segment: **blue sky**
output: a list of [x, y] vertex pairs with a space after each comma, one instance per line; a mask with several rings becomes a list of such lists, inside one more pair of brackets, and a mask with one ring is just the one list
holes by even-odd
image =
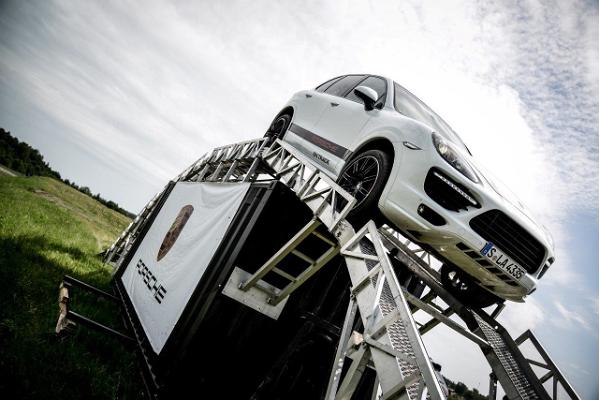
[[[315, 86], [331, 77], [347, 73], [368, 72], [390, 76], [412, 91], [444, 117], [463, 138], [477, 158], [518, 194], [552, 233], [556, 241], [557, 262], [525, 305], [510, 305], [502, 320], [515, 335], [531, 326], [585, 398], [598, 397], [598, 4], [581, 1], [402, 1], [275, 2], [259, 1], [207, 2], [116, 2], [10, 1], [0, 2], [0, 125], [42, 151], [49, 163], [64, 176], [136, 212], [168, 180], [212, 147], [261, 135], [275, 113], [295, 91]], [[440, 345], [450, 333], [441, 330], [425, 340], [448, 376], [487, 391], [485, 363], [476, 351], [458, 342], [451, 350]], [[456, 354], [470, 354], [481, 359], [467, 363]]]

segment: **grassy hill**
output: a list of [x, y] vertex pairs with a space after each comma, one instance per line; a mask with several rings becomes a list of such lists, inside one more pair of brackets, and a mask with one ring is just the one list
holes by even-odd
[[93, 198], [110, 209], [114, 210], [130, 218], [134, 218], [134, 215], [121, 207], [113, 201], [102, 198], [99, 193], [93, 194], [89, 188], [84, 186], [80, 186], [66, 179], [62, 179], [60, 173], [52, 169], [41, 153], [36, 149], [12, 136], [9, 132], [0, 127], [0, 175], [7, 175], [14, 176], [16, 175], [52, 177], [65, 183], [75, 189]]
[[[97, 254], [111, 243], [129, 222], [127, 217], [109, 209], [90, 197], [54, 179], [46, 177], [12, 177], [0, 175], [0, 398], [37, 399], [69, 398], [106, 399], [139, 397], [141, 386], [134, 355], [118, 341], [80, 327], [71, 338], [60, 339], [53, 333], [58, 313], [57, 299], [58, 287], [63, 275], [68, 274], [108, 290], [112, 270], [103, 264]], [[119, 326], [120, 318], [112, 304], [77, 291], [72, 299], [76, 311], [113, 326]]]

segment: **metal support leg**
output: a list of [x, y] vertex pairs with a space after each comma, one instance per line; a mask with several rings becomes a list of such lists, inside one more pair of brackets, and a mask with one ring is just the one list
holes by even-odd
[[496, 319], [499, 315], [504, 309], [505, 307], [505, 303], [503, 302], [498, 304], [494, 310], [491, 314], [491, 318]]
[[77, 286], [83, 289], [91, 292], [106, 298], [113, 301], [118, 301], [117, 297], [111, 294], [97, 288], [77, 279], [72, 277], [68, 275], [64, 275], [63, 282], [68, 285]]
[[531, 343], [544, 361], [543, 363], [528, 359], [526, 360], [531, 364], [549, 370], [546, 374], [539, 379], [542, 384], [552, 378], [552, 395], [554, 399], [558, 394], [558, 384], [559, 382], [569, 398], [572, 399], [579, 400], [580, 398], [572, 386], [544, 348], [535, 336], [530, 330], [527, 330], [515, 340], [516, 344], [519, 346], [529, 339]]
[[351, 297], [343, 325], [339, 340], [333, 365], [325, 397], [325, 400], [334, 400], [336, 395], [346, 355], [346, 346], [350, 337], [357, 311], [357, 304], [354, 298]]
[[379, 381], [376, 376], [374, 383], [372, 391], [371, 400], [378, 400], [379, 389], [380, 387]]
[[70, 290], [73, 286], [77, 286], [89, 292], [116, 302], [118, 301], [117, 297], [112, 295], [86, 283], [69, 276], [65, 276], [59, 288], [59, 316], [55, 330], [57, 335], [61, 335], [71, 330], [75, 323], [78, 323], [100, 332], [106, 333], [130, 344], [135, 341], [132, 337], [75, 312], [70, 309]]
[[354, 359], [341, 384], [338, 392], [335, 397], [335, 400], [350, 400], [355, 391], [366, 368], [370, 357], [370, 349], [364, 342], [357, 351], [353, 355]]
[[493, 372], [489, 374], [490, 380], [488, 397], [488, 400], [496, 400], [497, 396], [497, 388], [498, 380], [495, 374]]
[[76, 323], [79, 323], [97, 331], [108, 334], [117, 338], [125, 342], [130, 344], [134, 342], [133, 338], [129, 336], [111, 328], [99, 323], [84, 316], [75, 312], [68, 310], [67, 315], [67, 319]]

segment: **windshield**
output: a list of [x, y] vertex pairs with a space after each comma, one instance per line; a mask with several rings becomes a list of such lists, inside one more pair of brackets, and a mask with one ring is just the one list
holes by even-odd
[[460, 138], [444, 120], [440, 117], [424, 103], [407, 90], [398, 84], [394, 82], [394, 107], [399, 113], [423, 123], [433, 128], [436, 132], [440, 134], [450, 141], [463, 147], [470, 154], [469, 150]]

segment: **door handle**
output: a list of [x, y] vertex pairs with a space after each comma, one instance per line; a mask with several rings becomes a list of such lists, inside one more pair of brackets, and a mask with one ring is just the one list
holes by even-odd
[[308, 94], [305, 94], [305, 97], [308, 98], [312, 98], [312, 95]]
[[332, 107], [336, 107], [339, 106], [339, 103], [332, 102], [330, 103]]

